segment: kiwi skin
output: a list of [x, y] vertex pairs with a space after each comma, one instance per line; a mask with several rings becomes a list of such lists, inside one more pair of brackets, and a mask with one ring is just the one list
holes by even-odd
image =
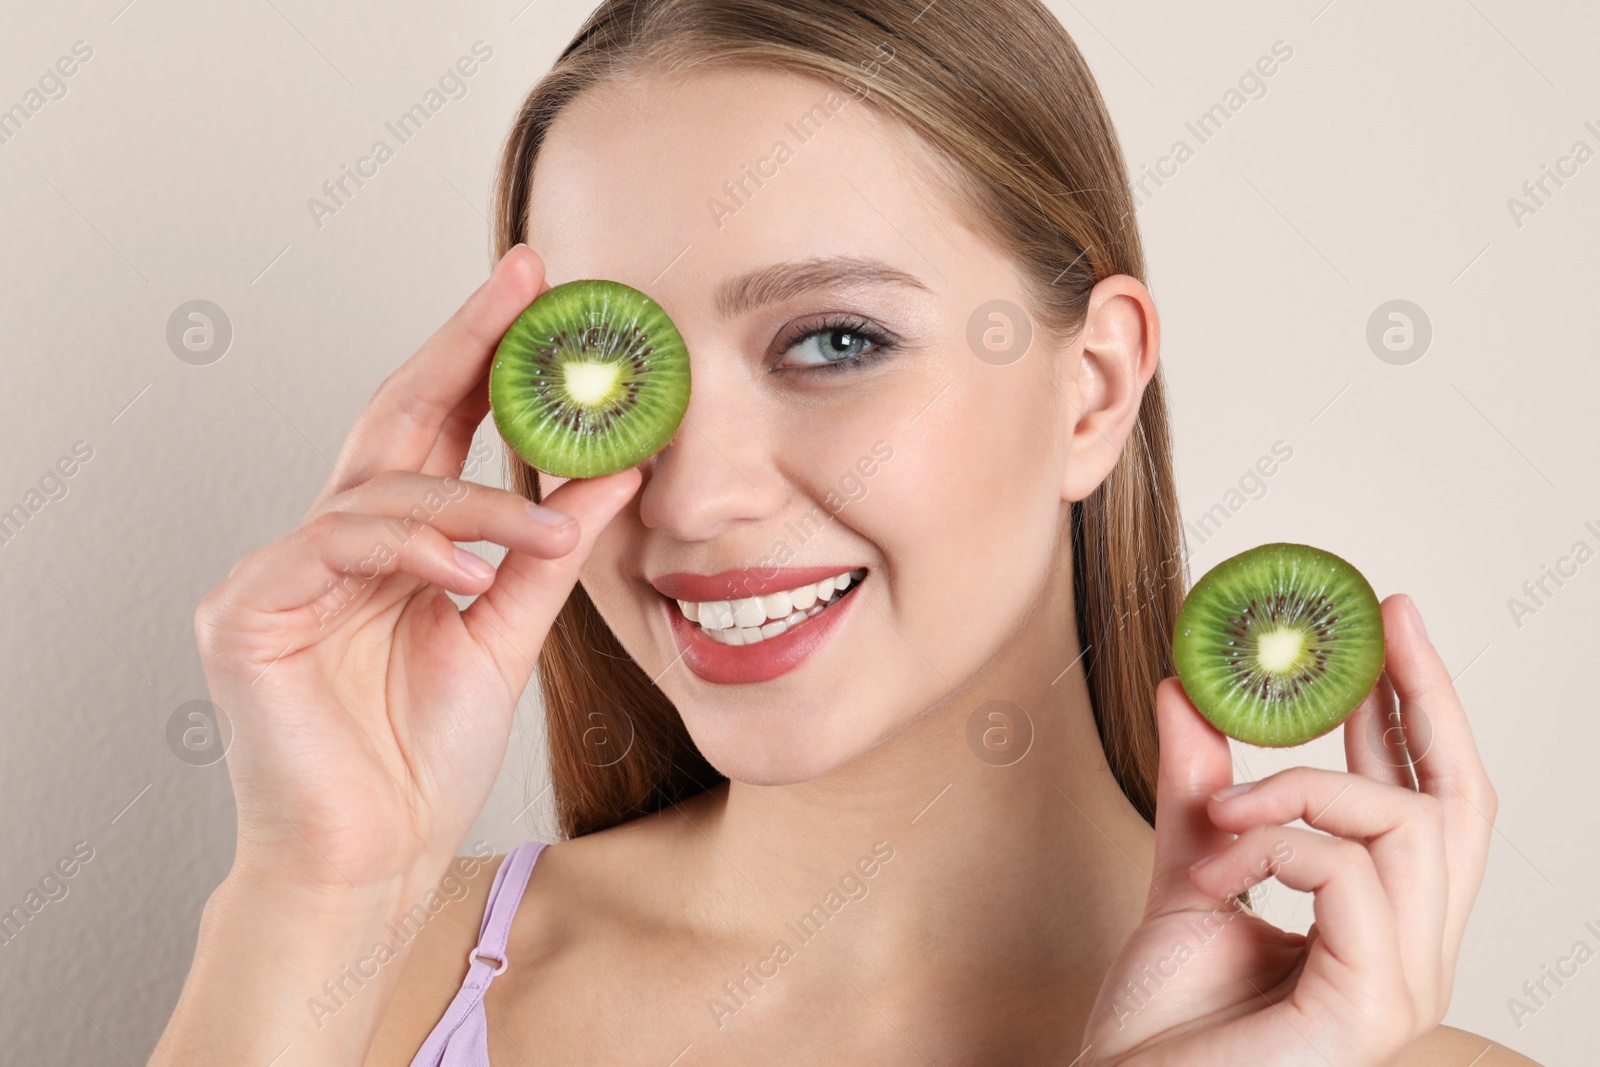
[[[1204, 717], [1228, 737], [1262, 747], [1286, 747], [1301, 744], [1335, 729], [1368, 696], [1383, 670], [1385, 648], [1381, 607], [1370, 585], [1354, 566], [1330, 552], [1303, 544], [1277, 543], [1258, 546], [1222, 561], [1199, 579], [1185, 598], [1175, 623], [1173, 649], [1178, 675], [1187, 695]], [[1287, 630], [1300, 636], [1289, 669], [1267, 670], [1256, 657], [1262, 636]], [[1294, 637], [1277, 639], [1295, 647]]]
[[654, 455], [672, 441], [686, 413], [690, 390], [690, 363], [684, 339], [664, 309], [647, 295], [618, 281], [582, 278], [555, 286], [538, 296], [509, 326], [496, 349], [488, 379], [491, 412], [502, 438], [530, 467], [561, 478], [590, 478], [621, 471]]

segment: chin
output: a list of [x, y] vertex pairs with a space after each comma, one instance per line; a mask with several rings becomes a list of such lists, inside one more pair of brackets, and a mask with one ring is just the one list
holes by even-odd
[[685, 726], [702, 755], [719, 773], [742, 784], [764, 786], [791, 785], [815, 780], [847, 765], [874, 746], [884, 731], [865, 736], [845, 736], [822, 723], [823, 712], [790, 708], [753, 714], [748, 708], [726, 714], [685, 716]]

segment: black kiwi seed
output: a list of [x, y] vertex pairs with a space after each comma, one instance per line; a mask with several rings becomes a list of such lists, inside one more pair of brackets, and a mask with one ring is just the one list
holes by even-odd
[[631, 287], [609, 280], [576, 280], [552, 287], [530, 304], [509, 327], [496, 350], [489, 377], [491, 409], [501, 437], [532, 467], [561, 478], [588, 478], [623, 470], [654, 455], [674, 437], [686, 410], [691, 386], [688, 351], [676, 326], [657, 303]]
[[1367, 580], [1350, 564], [1336, 555], [1307, 545], [1276, 543], [1256, 547], [1221, 562], [1196, 581], [1180, 608], [1174, 632], [1174, 655], [1179, 679], [1194, 706], [1222, 733], [1250, 744], [1273, 747], [1295, 746], [1332, 730], [1358, 706], [1375, 685], [1383, 667], [1385, 646], [1379, 601]]

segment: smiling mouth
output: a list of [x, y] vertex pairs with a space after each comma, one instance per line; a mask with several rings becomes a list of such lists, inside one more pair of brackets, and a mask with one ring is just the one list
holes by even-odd
[[867, 568], [857, 568], [817, 582], [761, 596], [731, 600], [700, 602], [677, 600], [678, 608], [686, 619], [699, 625], [701, 632], [721, 644], [731, 646], [753, 645], [782, 635], [800, 626], [840, 600], [866, 577]]

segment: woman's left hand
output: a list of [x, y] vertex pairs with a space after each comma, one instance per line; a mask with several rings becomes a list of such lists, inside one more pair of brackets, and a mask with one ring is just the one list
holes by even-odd
[[[1242, 1063], [1355, 1067], [1389, 1064], [1399, 1052], [1440, 1023], [1446, 1011], [1464, 928], [1483, 876], [1497, 802], [1447, 670], [1427, 636], [1411, 599], [1397, 594], [1383, 602], [1387, 665], [1373, 693], [1343, 726], [1348, 773], [1295, 766], [1218, 800], [1233, 782], [1228, 741], [1195, 710], [1175, 677], [1164, 680], [1157, 692], [1160, 750], [1154, 873], [1145, 915], [1105, 978], [1085, 1034], [1081, 1067], [1092, 1065], [1234, 1067]], [[1307, 935], [1285, 932], [1233, 900], [1234, 894], [1269, 877], [1314, 895], [1314, 921]], [[1414, 788], [1400, 748], [1384, 744], [1402, 728], [1417, 773]], [[1313, 829], [1287, 827], [1297, 818]]]

